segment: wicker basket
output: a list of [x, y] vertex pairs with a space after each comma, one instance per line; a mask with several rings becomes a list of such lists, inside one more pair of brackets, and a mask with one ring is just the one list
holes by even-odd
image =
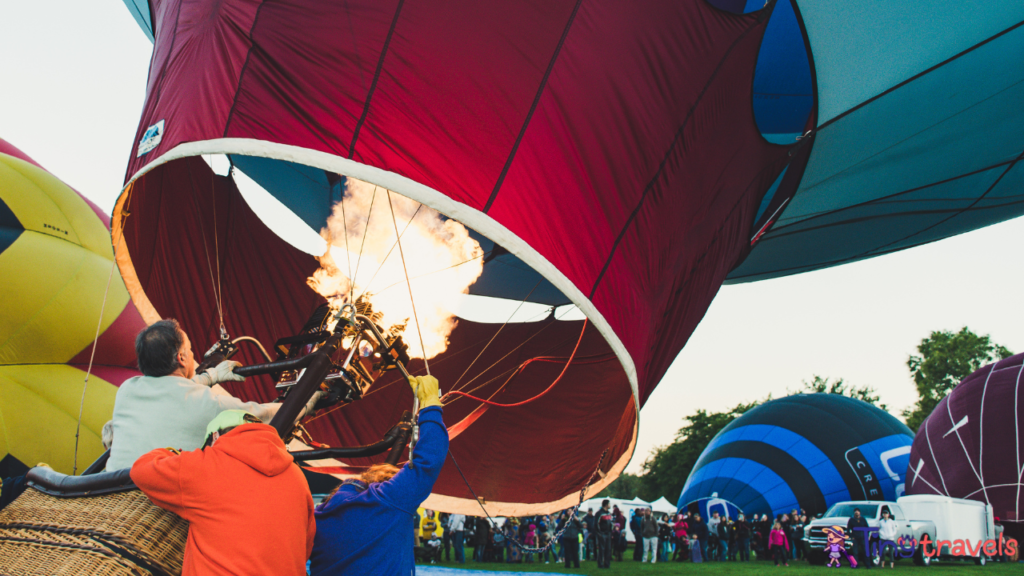
[[[40, 574], [150, 574], [133, 561], [163, 573], [177, 575], [181, 573], [189, 524], [179, 517], [153, 505], [141, 491], [135, 490], [99, 496], [72, 498], [57, 498], [30, 488], [0, 513], [0, 566], [6, 576], [9, 570], [6, 559], [32, 555], [31, 549], [47, 550], [38, 556], [52, 559]], [[62, 572], [66, 566], [59, 562], [91, 562], [97, 565], [97, 571], [85, 568]], [[13, 573], [36, 574], [30, 571]]]
[[75, 537], [60, 538], [57, 534], [43, 534], [32, 531], [22, 534], [12, 535], [12, 531], [0, 531], [0, 571], [6, 576], [64, 576], [79, 575], [102, 576], [151, 576], [150, 572], [146, 571], [103, 546], [94, 544], [77, 542]]

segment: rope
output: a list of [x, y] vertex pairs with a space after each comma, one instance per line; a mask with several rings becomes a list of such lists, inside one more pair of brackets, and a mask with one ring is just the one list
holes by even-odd
[[209, 155], [209, 164], [211, 171], [211, 199], [214, 229], [215, 256], [216, 266], [216, 291], [217, 307], [219, 319], [219, 334], [221, 338], [227, 338], [227, 333], [224, 321], [221, 282], [219, 251], [219, 243], [217, 225], [216, 200], [215, 192], [216, 182], [216, 173], [213, 168], [213, 154]]
[[[552, 547], [555, 543], [559, 541], [567, 528], [577, 516], [578, 510], [585, 500], [586, 491], [599, 472], [608, 451], [607, 448], [602, 454], [597, 466], [580, 491], [580, 500], [571, 510], [570, 516], [561, 529], [556, 532], [545, 546], [537, 548], [527, 546], [509, 535], [508, 540], [524, 552], [541, 554]], [[475, 492], [462, 471], [450, 449], [448, 454], [451, 458], [468, 489], [480, 506], [492, 527], [498, 528], [495, 522], [486, 509], [481, 499]]]
[[[218, 315], [223, 326], [223, 315], [221, 309], [221, 303], [218, 292], [217, 282], [217, 278], [214, 274], [212, 262], [210, 260], [204, 226], [200, 226], [201, 237], [204, 245], [204, 254], [207, 260], [208, 268], [211, 278], [211, 284], [215, 297], [215, 302], [218, 308]], [[192, 205], [197, 221], [202, 223], [202, 215], [199, 210], [198, 205], [199, 200], [190, 163], [186, 163], [186, 165], [193, 197], [197, 201]], [[219, 268], [219, 257], [218, 259], [218, 270]]]
[[[463, 261], [437, 270], [436, 270], [415, 276], [412, 276], [411, 279], [417, 279], [421, 278], [449, 270], [481, 258], [485, 258], [489, 253], [485, 253]], [[404, 282], [399, 281], [389, 285], [375, 292], [374, 295], [378, 295], [393, 287]]]
[[93, 364], [103, 321], [106, 303], [114, 270], [116, 267], [116, 259], [112, 264], [102, 302], [95, 336], [83, 385], [83, 390], [80, 402], [80, 408], [76, 426], [75, 443], [73, 462], [73, 476], [77, 474], [77, 460], [79, 445], [80, 431], [88, 382]]
[[543, 280], [539, 280], [519, 304], [512, 313], [490, 339], [481, 351], [477, 355], [456, 381], [452, 388], [457, 390], [459, 384], [476, 362], [480, 358], [501, 332], [525, 303]]
[[[361, 262], [361, 258], [364, 250], [365, 242], [368, 232], [372, 210], [375, 199], [377, 188], [377, 186], [374, 186], [374, 190], [372, 194], [365, 224], [364, 225], [364, 233], [361, 242], [354, 276], [350, 278], [350, 282], [353, 286], [353, 294], [354, 292], [354, 286]], [[350, 302], [354, 303], [355, 299]]]
[[[471, 394], [493, 382], [505, 375], [512, 373], [494, 392], [489, 395], [487, 399], [490, 400], [503, 390], [512, 380], [515, 375], [513, 372], [518, 372], [518, 367], [509, 369], [481, 384], [469, 390], [468, 393]], [[589, 360], [575, 359], [575, 365], [592, 364], [604, 363], [615, 359], [614, 353], [608, 353], [585, 357]], [[528, 361], [533, 361], [548, 362], [552, 363], [564, 361], [565, 357], [548, 357], [537, 357]], [[446, 407], [454, 404], [460, 398], [456, 398], [444, 404]]]
[[[344, 192], [340, 201], [343, 219], [343, 231], [345, 238], [345, 247], [347, 262], [350, 287], [349, 302], [354, 304], [354, 280], [351, 262], [351, 254], [349, 249], [347, 225], [347, 217], [344, 205]], [[330, 251], [331, 244], [328, 244], [328, 251]]]
[[[515, 407], [524, 405], [532, 402], [542, 397], [552, 390], [564, 375], [575, 356], [584, 335], [587, 325], [588, 320], [584, 319], [583, 327], [578, 340], [569, 358], [558, 377], [543, 391], [539, 394], [531, 398], [515, 403], [505, 404], [499, 403], [473, 396], [467, 393], [459, 391], [450, 391], [446, 396], [461, 396], [469, 398], [488, 405], [499, 407]], [[542, 357], [537, 357], [529, 360], [520, 365], [513, 377], [524, 369], [531, 363], [542, 359]]]
[[[556, 324], [552, 322], [547, 322], [538, 331], [531, 335], [522, 342], [513, 348], [464, 384], [462, 388], [468, 387], [471, 384], [497, 366], [507, 358], [531, 341], [543, 333], [549, 328]], [[471, 392], [476, 390], [514, 369], [509, 369], [494, 377], [483, 384], [469, 391]], [[560, 344], [548, 348], [548, 350], [552, 350]], [[563, 317], [571, 311], [567, 310], [563, 315]], [[561, 317], [556, 317], [556, 319], [561, 319]]]
[[[401, 234], [399, 233], [391, 199], [390, 190], [387, 191], [389, 205], [394, 226], [397, 238], [396, 243], [399, 249], [403, 269], [409, 293], [413, 316], [415, 322], [423, 356], [424, 367], [428, 376], [430, 375], [430, 371], [420, 324], [416, 310], [413, 294], [401, 243]], [[421, 203], [413, 217], [413, 219], [421, 206]], [[413, 221], [411, 217], [409, 224]]]
[[370, 279], [365, 286], [361, 296], [367, 294], [373, 294], [369, 292], [369, 287], [376, 276], [383, 267], [390, 255], [398, 244], [398, 242], [407, 230], [411, 223], [422, 207], [422, 203], [417, 208], [412, 217], [407, 223], [396, 241], [389, 250]]

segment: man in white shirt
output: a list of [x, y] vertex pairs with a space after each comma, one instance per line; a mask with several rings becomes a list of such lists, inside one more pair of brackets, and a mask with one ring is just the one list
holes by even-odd
[[238, 362], [226, 361], [201, 374], [195, 374], [196, 364], [189, 339], [174, 319], [157, 321], [140, 332], [136, 340], [136, 350], [139, 368], [143, 375], [126, 380], [117, 391], [113, 414], [113, 442], [106, 470], [112, 471], [131, 467], [136, 459], [154, 449], [167, 447], [188, 451], [200, 448], [204, 444], [206, 425], [224, 410], [244, 410], [269, 423], [281, 405], [240, 401], [216, 384], [227, 381], [244, 381], [243, 377], [232, 373]]
[[449, 517], [448, 529], [452, 535], [452, 540], [455, 551], [456, 562], [465, 564], [464, 535], [465, 516], [461, 514], [451, 514]]
[[882, 518], [879, 522], [879, 535], [881, 550], [880, 549], [881, 562], [880, 566], [883, 567], [887, 556], [893, 569], [894, 568], [895, 550], [898, 527], [896, 522], [892, 519], [889, 508], [885, 507], [882, 511]]
[[708, 533], [709, 531], [708, 540], [709, 544], [708, 546], [710, 558], [719, 558], [719, 547], [721, 544], [718, 537], [718, 526], [722, 519], [717, 512], [713, 512], [711, 518], [707, 520]]

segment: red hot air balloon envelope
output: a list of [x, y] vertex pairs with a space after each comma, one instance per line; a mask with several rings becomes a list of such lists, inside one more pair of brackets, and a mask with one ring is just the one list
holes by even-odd
[[992, 505], [993, 513], [1004, 521], [1021, 523], [1024, 510], [1021, 487], [1022, 439], [1019, 426], [1019, 415], [1024, 413], [1024, 396], [1020, 393], [1024, 375], [1024, 354], [1019, 354], [981, 368], [964, 379], [935, 409], [920, 427], [913, 442], [906, 482], [907, 494], [937, 494], [980, 501]]
[[[730, 13], [701, 0], [665, 3], [555, 1], [546, 3], [284, 2], [125, 0], [155, 44], [146, 100], [121, 197], [114, 212], [115, 253], [134, 301], [147, 320], [175, 315], [201, 346], [213, 341], [222, 318], [232, 335], [249, 334], [268, 344], [299, 329], [321, 299], [304, 284], [318, 263], [272, 233], [246, 204], [233, 177], [212, 174], [201, 154], [226, 154], [239, 175], [254, 181], [315, 231], [325, 226], [336, 200], [349, 199], [356, 179], [380, 188], [373, 211], [410, 199], [467, 228], [482, 252], [480, 274], [464, 296], [552, 310], [528, 323], [458, 317], [445, 351], [429, 359], [445, 390], [460, 390], [507, 404], [534, 398], [566, 371], [550, 392], [520, 407], [482, 410], [479, 401], [459, 396], [446, 405], [446, 421], [456, 429], [450, 451], [491, 513], [512, 515], [569, 507], [601, 462], [591, 493], [607, 485], [625, 468], [635, 447], [638, 412], [692, 332], [723, 281], [760, 252], [756, 244], [793, 198], [818, 144], [810, 137], [789, 145], [771, 144], [761, 132], [800, 133], [814, 127], [822, 99], [821, 82], [809, 82], [816, 105], [777, 123], [755, 117], [752, 101], [759, 54], [801, 54], [806, 71], [818, 48], [839, 59], [847, 49], [831, 43], [827, 3], [798, 2], [774, 28], [811, 39], [810, 57], [781, 32], [783, 51], [762, 45], [775, 5], [747, 14]], [[375, 442], [411, 403], [411, 394], [391, 376], [380, 379], [366, 398], [306, 425], [312, 439], [332, 446]], [[479, 507], [453, 465], [446, 465], [427, 506], [477, 515]], [[842, 74], [828, 76], [829, 119], [864, 103], [889, 86], [847, 91]], [[862, 65], [853, 70], [894, 85], [958, 52], [946, 45], [942, 53], [899, 63], [886, 75]], [[277, 395], [269, 379], [233, 387], [237, 395], [266, 401]], [[1013, 11], [993, 4], [977, 43]], [[925, 28], [912, 37], [918, 40], [946, 23], [886, 14]], [[410, 281], [416, 299], [427, 293], [432, 270]], [[419, 340], [410, 329], [405, 338], [415, 350]], [[874, 146], [873, 140], [834, 144]], [[813, 67], [803, 77], [823, 78]]]

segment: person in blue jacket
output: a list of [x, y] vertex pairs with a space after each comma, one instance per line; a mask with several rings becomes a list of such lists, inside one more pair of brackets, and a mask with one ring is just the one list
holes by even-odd
[[448, 432], [443, 422], [438, 381], [430, 376], [418, 376], [411, 383], [420, 403], [418, 418], [420, 433], [411, 462], [400, 469], [387, 464], [375, 465], [365, 472], [359, 480], [347, 480], [315, 510], [316, 532], [310, 560], [310, 573], [314, 576], [353, 575], [414, 575], [414, 517], [419, 506], [429, 495], [445, 461], [448, 450]]

